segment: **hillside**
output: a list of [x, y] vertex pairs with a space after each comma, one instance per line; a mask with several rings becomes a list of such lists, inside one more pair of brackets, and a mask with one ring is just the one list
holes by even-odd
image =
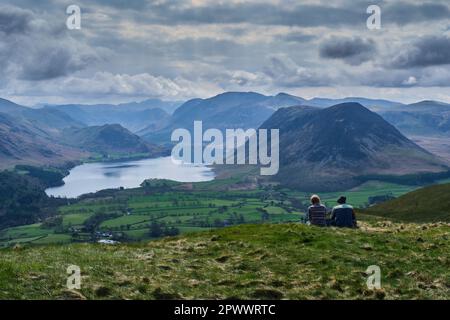
[[156, 156], [163, 153], [163, 149], [159, 147], [143, 141], [139, 136], [133, 134], [128, 130], [117, 124], [112, 125], [94, 126], [82, 128], [71, 128], [63, 130], [62, 137], [64, 142], [72, 146], [80, 148], [87, 151], [105, 154], [109, 154], [142, 153], [149, 153]]
[[356, 177], [371, 174], [384, 174], [401, 175], [424, 172], [437, 172], [447, 170], [446, 163], [409, 140], [380, 116], [370, 111], [358, 103], [346, 103], [323, 109], [316, 109], [308, 107], [293, 107], [279, 110], [260, 127], [280, 129], [280, 170], [275, 179], [286, 185], [298, 188], [307, 191], [329, 191], [344, 190], [357, 185]]
[[[298, 224], [274, 224], [246, 225], [138, 244], [109, 246], [90, 244], [55, 246], [19, 247], [1, 250], [0, 273], [1, 299], [236, 299], [449, 299], [449, 259], [450, 243], [448, 239], [450, 224], [437, 224], [424, 226], [414, 225], [398, 225], [386, 222], [363, 224], [360, 230], [337, 230], [333, 228], [322, 229]], [[80, 291], [67, 290], [65, 286], [67, 279], [66, 267], [74, 263], [81, 268], [82, 280]], [[382, 273], [382, 290], [373, 291], [366, 288], [366, 269], [372, 265], [379, 265]]]
[[30, 177], [29, 175], [16, 174], [15, 172], [3, 171], [0, 174], [0, 229], [7, 227], [28, 224], [36, 222], [38, 218], [47, 216], [56, 212], [56, 203], [52, 202], [47, 196], [44, 191], [45, 187], [39, 179]]
[[406, 194], [398, 198], [375, 206], [369, 209], [365, 210], [365, 213], [378, 216], [382, 216], [391, 219], [406, 221], [422, 222], [427, 221], [450, 221], [450, 184], [445, 184], [443, 185], [437, 185], [424, 188]]
[[30, 121], [22, 119], [2, 113], [0, 113], [0, 169], [12, 167], [18, 164], [26, 164], [43, 165], [45, 164], [58, 165], [66, 161], [79, 159], [85, 157], [87, 153], [75, 148], [61, 145], [55, 141], [55, 137], [50, 133]]

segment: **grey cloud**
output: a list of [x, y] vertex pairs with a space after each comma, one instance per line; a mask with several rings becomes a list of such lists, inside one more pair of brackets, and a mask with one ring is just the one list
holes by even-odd
[[425, 67], [450, 64], [450, 38], [443, 36], [439, 37], [437, 36], [429, 36], [420, 39], [399, 53], [391, 62], [389, 66], [400, 69], [420, 67]]
[[353, 5], [347, 8], [341, 7], [331, 7], [315, 5], [305, 5], [289, 6], [275, 5], [267, 3], [225, 3], [193, 7], [189, 7], [180, 5], [174, 5], [174, 1], [152, 3], [149, 8], [150, 15], [145, 15], [140, 18], [146, 21], [155, 21], [160, 23], [181, 24], [192, 24], [199, 23], [203, 24], [212, 23], [249, 23], [265, 25], [314, 26], [320, 26], [324, 25], [328, 26], [345, 25], [351, 24], [356, 25], [359, 20], [362, 27], [365, 23], [366, 19], [365, 7], [361, 7]]
[[429, 2], [421, 4], [415, 5], [405, 2], [397, 2], [382, 7], [382, 16], [383, 21], [400, 25], [428, 21], [432, 21], [448, 19], [450, 15], [450, 10], [448, 6], [442, 3], [433, 3]]
[[275, 85], [290, 88], [288, 87], [317, 86], [325, 86], [330, 85], [333, 81], [329, 73], [319, 73], [315, 70], [302, 67], [298, 65], [288, 57], [280, 56], [272, 56], [269, 62], [264, 69], [265, 74], [272, 79]]
[[30, 12], [15, 7], [7, 6], [0, 6], [0, 33], [3, 33], [7, 35], [18, 33], [24, 33], [29, 29], [32, 16]]
[[368, 40], [356, 37], [357, 38], [334, 38], [326, 40], [325, 42], [321, 44], [319, 51], [322, 58], [335, 59], [340, 59], [351, 65], [358, 65], [371, 59], [376, 51], [376, 47], [374, 42], [372, 40]]
[[56, 48], [47, 48], [44, 50], [40, 50], [34, 54], [28, 57], [28, 61], [23, 65], [19, 76], [21, 79], [34, 81], [51, 79], [61, 77], [80, 70], [86, 67], [90, 61], [94, 59], [94, 57], [89, 55], [83, 55], [79, 56], [75, 54], [67, 48], [58, 47]]

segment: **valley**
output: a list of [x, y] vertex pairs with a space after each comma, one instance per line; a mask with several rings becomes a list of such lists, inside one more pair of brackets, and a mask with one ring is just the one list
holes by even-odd
[[[39, 109], [30, 109], [5, 100], [0, 101], [0, 129], [5, 130], [2, 139], [30, 139], [30, 152], [24, 155], [23, 146], [15, 152], [10, 143], [3, 143], [2, 166], [10, 169], [13, 164], [32, 164], [42, 168], [18, 167], [11, 174], [17, 182], [28, 183], [36, 203], [22, 218], [13, 203], [5, 203], [0, 215], [3, 226], [0, 232], [0, 246], [56, 244], [78, 242], [95, 242], [106, 239], [121, 242], [137, 242], [157, 239], [161, 237], [226, 227], [238, 224], [285, 223], [301, 221], [309, 204], [309, 197], [312, 192], [319, 192], [325, 205], [331, 208], [340, 194], [346, 194], [350, 202], [359, 209], [360, 219], [371, 221], [386, 213], [367, 214], [362, 210], [375, 204], [392, 200], [426, 185], [446, 183], [450, 177], [446, 146], [436, 147], [446, 138], [429, 135], [414, 136], [417, 144], [409, 139], [381, 116], [397, 122], [404, 114], [408, 120], [412, 113], [419, 115], [430, 107], [434, 115], [445, 117], [447, 105], [429, 101], [411, 105], [388, 101], [359, 98], [308, 100], [282, 93], [272, 97], [250, 92], [228, 92], [206, 99], [194, 99], [183, 103], [154, 100], [118, 105], [79, 105], [45, 106]], [[240, 165], [212, 166], [217, 179], [205, 182], [190, 178], [185, 180], [159, 174], [153, 175], [143, 171], [136, 174], [132, 184], [125, 183], [123, 172], [130, 164], [120, 165], [124, 160], [155, 161], [159, 159], [139, 160], [167, 155], [170, 150], [169, 138], [172, 128], [185, 127], [190, 131], [194, 119], [204, 121], [204, 128], [241, 128], [280, 129], [280, 173], [273, 177], [262, 177], [257, 166]], [[103, 166], [102, 174], [86, 173], [86, 179], [79, 179], [79, 191], [64, 195], [63, 189], [71, 188], [70, 175], [67, 185], [61, 186], [61, 180], [71, 168], [82, 163], [86, 166]], [[66, 198], [45, 197], [44, 190], [50, 186], [60, 190]], [[35, 156], [35, 149], [41, 146], [49, 150], [48, 160]], [[407, 217], [412, 222], [434, 222], [434, 216]], [[112, 183], [93, 185], [95, 176], [118, 180]], [[174, 168], [156, 166], [152, 170], [176, 173]], [[405, 128], [404, 123], [400, 126], [410, 135], [412, 127]], [[171, 179], [190, 182], [177, 182], [163, 179]], [[110, 164], [97, 164], [109, 160]], [[64, 150], [74, 150], [72, 155]]]
[[[102, 239], [108, 239], [121, 242], [137, 242], [151, 240], [169, 235], [211, 230], [241, 224], [280, 223], [303, 221], [305, 211], [309, 204], [309, 193], [267, 186], [261, 186], [245, 190], [232, 190], [236, 185], [243, 182], [235, 179], [225, 179], [207, 182], [183, 183], [166, 180], [146, 180], [141, 188], [121, 190], [113, 189], [83, 196], [79, 200], [72, 199], [62, 200], [66, 204], [60, 206], [56, 214], [37, 223], [9, 228], [0, 231], [0, 246], [56, 244], [76, 242], [96, 242]], [[417, 189], [416, 187], [376, 181], [369, 181], [356, 188], [343, 192], [321, 193], [323, 203], [330, 208], [336, 205], [336, 199], [343, 193], [347, 195], [348, 201], [358, 209], [358, 219], [373, 221], [376, 217], [365, 214], [363, 209], [373, 204], [395, 198]], [[435, 221], [431, 215], [427, 218], [419, 217], [417, 221]], [[450, 217], [443, 220], [449, 221]]]

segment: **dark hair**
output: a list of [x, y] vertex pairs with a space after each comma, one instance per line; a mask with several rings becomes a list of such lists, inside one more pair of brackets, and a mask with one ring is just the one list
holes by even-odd
[[345, 196], [341, 196], [337, 201], [337, 203], [341, 204], [345, 204], [347, 199], [346, 198]]

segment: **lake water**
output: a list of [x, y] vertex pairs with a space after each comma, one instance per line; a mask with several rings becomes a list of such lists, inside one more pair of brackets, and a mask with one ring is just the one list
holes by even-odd
[[181, 182], [196, 182], [213, 180], [215, 176], [211, 168], [201, 165], [189, 165], [173, 162], [171, 157], [161, 157], [163, 158], [148, 159], [133, 161], [101, 163], [90, 163], [81, 165], [70, 170], [70, 174], [64, 178], [65, 185], [47, 189], [46, 192], [49, 196], [74, 198], [86, 193], [95, 192], [105, 189], [122, 187], [127, 188], [137, 188], [146, 179], [154, 178], [163, 179], [168, 179]]

